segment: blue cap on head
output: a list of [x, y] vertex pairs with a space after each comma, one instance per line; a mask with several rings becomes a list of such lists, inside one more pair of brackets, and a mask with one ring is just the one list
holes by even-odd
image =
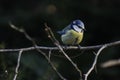
[[85, 30], [84, 23], [80, 20], [74, 20], [72, 23], [72, 25], [76, 25]]

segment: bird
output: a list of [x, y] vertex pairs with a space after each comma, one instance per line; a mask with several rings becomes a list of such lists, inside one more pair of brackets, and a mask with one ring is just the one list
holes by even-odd
[[77, 20], [72, 21], [69, 25], [60, 31], [57, 32], [61, 35], [61, 39], [63, 43], [63, 44], [68, 45], [78, 45], [79, 47], [79, 45], [82, 41], [84, 33], [85, 29], [86, 31], [84, 24], [81, 20], [77, 19]]

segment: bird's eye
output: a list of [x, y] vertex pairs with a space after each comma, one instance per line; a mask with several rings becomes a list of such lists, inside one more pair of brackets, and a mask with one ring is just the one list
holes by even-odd
[[83, 32], [83, 30], [76, 25], [73, 25], [73, 29], [78, 32]]

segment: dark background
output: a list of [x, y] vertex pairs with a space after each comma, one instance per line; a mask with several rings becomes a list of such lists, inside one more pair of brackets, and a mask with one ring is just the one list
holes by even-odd
[[[23, 28], [24, 28], [29, 35], [35, 40], [38, 45], [43, 46], [55, 46], [52, 42], [47, 36], [46, 32], [44, 30], [44, 23], [46, 22], [53, 31], [57, 39], [61, 42], [60, 37], [61, 36], [56, 33], [59, 29], [60, 30], [66, 26], [72, 21], [76, 19], [80, 19], [84, 22], [86, 29], [83, 41], [80, 46], [83, 46], [94, 45], [107, 43], [115, 41], [120, 40], [120, 27], [119, 29], [120, 23], [120, 0], [0, 0], [0, 48], [17, 48], [28, 47], [33, 46], [31, 42], [25, 38], [25, 36], [17, 31], [13, 30], [9, 25], [9, 22], [11, 22], [18, 27]], [[24, 52], [24, 54], [22, 54], [21, 62], [19, 72], [17, 79], [18, 80], [61, 80], [53, 70], [45, 58], [40, 54], [36, 51], [27, 51], [29, 52]], [[89, 76], [89, 80], [119, 80], [120, 73], [119, 66], [116, 66], [104, 69], [100, 67], [100, 64], [106, 61], [119, 58], [120, 48], [119, 46], [115, 46], [104, 50], [99, 57], [97, 67], [97, 72], [93, 71], [91, 75]], [[14, 72], [16, 65], [18, 52], [9, 52], [5, 53], [0, 53], [0, 80], [12, 80], [15, 72]], [[61, 53], [58, 51], [52, 51], [53, 55], [51, 57], [52, 61], [57, 68], [61, 74], [69, 80], [78, 80], [79, 76], [77, 72], [71, 64], [66, 58], [58, 56]], [[91, 51], [84, 51], [84, 54], [72, 59], [79, 67], [85, 74], [92, 64], [94, 57], [93, 50], [89, 50]], [[65, 52], [70, 56], [76, 56], [76, 55], [81, 53], [81, 51], [70, 50]], [[44, 52], [48, 53], [48, 50]]]

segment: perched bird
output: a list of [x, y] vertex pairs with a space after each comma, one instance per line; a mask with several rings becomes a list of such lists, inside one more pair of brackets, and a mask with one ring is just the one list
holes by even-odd
[[83, 37], [83, 34], [85, 29], [84, 24], [81, 20], [75, 20], [68, 25], [68, 26], [63, 29], [63, 30], [57, 32], [61, 35], [61, 39], [63, 43], [63, 44], [68, 45], [80, 45], [78, 44], [82, 41]]

